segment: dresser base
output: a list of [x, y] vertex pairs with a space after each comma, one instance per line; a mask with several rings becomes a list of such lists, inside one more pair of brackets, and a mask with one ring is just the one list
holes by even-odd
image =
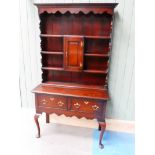
[[106, 105], [108, 98], [108, 93], [106, 89], [99, 87], [90, 87], [82, 85], [72, 85], [63, 84], [55, 85], [57, 84], [50, 85], [42, 84], [40, 85], [34, 89], [35, 97], [35, 103], [36, 113], [34, 117], [38, 132], [36, 137], [39, 138], [40, 134], [39, 117], [43, 112], [46, 113], [46, 123], [50, 123], [50, 117], [49, 119], [50, 114], [63, 115], [68, 116], [66, 117], [71, 117], [75, 116], [80, 119], [80, 118], [93, 119], [97, 119], [97, 120], [99, 124], [99, 130], [101, 130], [99, 141], [99, 144], [100, 148], [103, 148], [102, 140], [106, 125], [105, 121], [105, 117]]

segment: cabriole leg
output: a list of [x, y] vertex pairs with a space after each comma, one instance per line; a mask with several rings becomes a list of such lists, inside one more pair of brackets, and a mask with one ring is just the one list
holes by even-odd
[[104, 122], [99, 122], [99, 126], [101, 127], [101, 131], [99, 141], [99, 146], [102, 150], [104, 147], [104, 145], [102, 143], [103, 135], [106, 127], [106, 123]]
[[99, 123], [98, 127], [98, 131], [101, 131], [101, 127]]
[[46, 113], [46, 123], [49, 123], [50, 122], [49, 118], [49, 114]]
[[36, 138], [40, 138], [40, 127], [38, 119], [40, 115], [41, 114], [35, 114], [34, 118], [37, 128], [37, 132], [38, 130], [36, 137]]

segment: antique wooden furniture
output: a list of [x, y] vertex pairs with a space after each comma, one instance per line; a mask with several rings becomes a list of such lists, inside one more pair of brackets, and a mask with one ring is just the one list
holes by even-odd
[[42, 83], [33, 90], [35, 94], [35, 101], [36, 113], [34, 117], [38, 129], [38, 133], [37, 137], [40, 137], [40, 129], [38, 119], [40, 113], [45, 112], [46, 114], [46, 122], [49, 123], [49, 114], [54, 113], [58, 115], [63, 114], [67, 116], [76, 116], [79, 118], [84, 117], [90, 119], [97, 118], [99, 125], [99, 129], [101, 130], [99, 142], [99, 146], [103, 149], [103, 145], [101, 142], [106, 125], [105, 120], [105, 115], [106, 103], [109, 98], [108, 91], [108, 85], [107, 78], [111, 45], [112, 19], [113, 19], [114, 9], [117, 3], [94, 3], [90, 4], [34, 4], [38, 7], [40, 19], [41, 41], [42, 69]]

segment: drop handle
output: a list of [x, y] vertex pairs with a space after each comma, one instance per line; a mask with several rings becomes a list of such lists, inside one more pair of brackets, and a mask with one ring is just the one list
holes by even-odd
[[76, 109], [77, 107], [77, 109], [80, 108], [81, 105], [79, 103], [75, 103], [74, 105]]
[[59, 105], [60, 107], [64, 105], [65, 104], [61, 101], [59, 101], [58, 103], [58, 107]]

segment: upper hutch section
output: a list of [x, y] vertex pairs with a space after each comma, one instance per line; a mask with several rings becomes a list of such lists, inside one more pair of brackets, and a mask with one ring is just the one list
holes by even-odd
[[42, 83], [57, 82], [66, 82], [78, 84], [89, 85], [107, 86], [107, 78], [109, 59], [110, 44], [111, 40], [112, 24], [112, 19], [115, 7], [118, 3], [83, 3], [79, 4], [75, 3], [55, 4], [53, 3], [51, 4], [35, 4], [38, 8], [40, 19], [40, 28], [42, 63], [42, 72], [43, 70], [42, 79]]

